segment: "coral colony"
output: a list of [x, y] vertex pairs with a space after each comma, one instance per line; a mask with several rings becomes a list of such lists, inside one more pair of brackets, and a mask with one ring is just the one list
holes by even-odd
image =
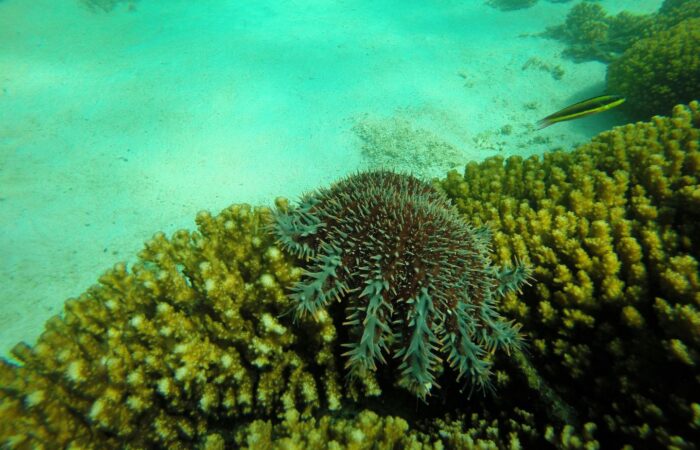
[[[16, 362], [0, 358], [0, 448], [98, 448], [301, 449], [488, 448], [697, 448], [700, 419], [698, 372], [700, 365], [700, 279], [697, 237], [700, 227], [700, 102], [673, 109], [673, 116], [614, 128], [573, 151], [550, 152], [541, 157], [490, 158], [450, 173], [438, 183], [457, 213], [435, 189], [411, 177], [383, 172], [360, 174], [305, 197], [297, 208], [283, 207], [274, 215], [267, 209], [234, 204], [217, 215], [199, 213], [196, 231], [177, 231], [170, 239], [161, 233], [148, 242], [131, 268], [120, 263], [78, 298], [67, 301], [62, 315], [50, 319], [36, 345], [19, 344], [11, 351]], [[417, 408], [418, 421], [404, 410], [405, 403], [378, 388], [375, 365], [385, 380], [393, 374], [417, 394], [426, 395], [437, 377], [440, 353], [475, 384], [486, 383], [485, 367], [495, 374], [500, 395], [443, 409], [436, 405], [433, 417], [424, 416], [425, 408]], [[493, 310], [496, 298], [516, 286], [501, 282], [509, 277], [524, 278], [523, 268], [495, 269], [485, 254], [489, 240], [494, 261], [508, 262], [517, 255], [531, 264], [536, 283], [519, 295], [507, 295], [498, 302], [499, 311], [522, 324], [528, 335], [530, 365], [521, 363], [515, 326], [501, 321]], [[516, 376], [488, 354], [495, 347], [513, 347], [511, 358], [521, 373]], [[303, 271], [275, 241], [306, 259]], [[441, 395], [459, 397], [452, 383], [443, 382]], [[379, 396], [381, 409], [357, 395], [361, 392]], [[343, 387], [344, 373], [367, 376]], [[349, 325], [333, 322], [344, 309]], [[579, 421], [564, 420], [569, 406]], [[492, 237], [477, 226], [489, 223]], [[296, 323], [284, 312], [297, 311]], [[276, 222], [276, 237], [266, 231]]]
[[522, 264], [511, 268], [492, 267], [488, 254], [490, 234], [486, 228], [473, 228], [458, 214], [444, 195], [415, 177], [386, 171], [354, 174], [332, 186], [304, 196], [297, 207], [279, 209], [276, 216], [275, 233], [281, 246], [307, 260], [305, 276], [291, 288], [297, 316], [316, 313], [335, 299], [345, 302], [346, 321], [352, 341], [346, 344], [346, 365], [351, 375], [361, 377], [391, 356], [400, 359], [399, 384], [424, 400], [435, 383], [435, 374], [441, 361], [439, 354], [443, 354], [461, 377], [466, 376], [473, 386], [489, 387], [490, 353], [501, 348], [507, 351], [520, 345], [518, 325], [504, 320], [496, 310], [497, 299], [506, 293], [518, 289], [530, 273]]

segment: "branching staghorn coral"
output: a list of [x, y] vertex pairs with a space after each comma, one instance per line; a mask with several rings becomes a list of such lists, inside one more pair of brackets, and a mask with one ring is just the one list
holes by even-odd
[[493, 228], [496, 261], [510, 261], [514, 256], [533, 262], [536, 285], [525, 290], [522, 298], [506, 297], [504, 313], [519, 320], [530, 333], [532, 361], [539, 371], [579, 412], [586, 411], [583, 419], [597, 423], [600, 437], [642, 446], [675, 445], [683, 449], [698, 441], [697, 413], [700, 389], [700, 276], [698, 272], [699, 246], [695, 239], [700, 228], [700, 105], [693, 101], [689, 107], [677, 106], [671, 118], [656, 117], [650, 122], [624, 126], [602, 134], [572, 153], [558, 152], [545, 154], [543, 159], [494, 158], [468, 165], [463, 176], [453, 172], [441, 184], [460, 211], [480, 225], [487, 224]]
[[322, 405], [331, 409], [339, 407], [340, 393], [330, 345], [335, 330], [329, 321], [301, 321], [301, 333], [293, 333], [279, 316], [290, 307], [283, 288], [300, 275], [263, 230], [270, 219], [269, 211], [236, 204], [215, 217], [203, 212], [197, 216], [198, 232], [179, 231], [169, 240], [162, 234], [156, 235], [139, 255], [139, 261], [129, 271], [122, 263], [103, 275], [98, 283], [79, 298], [66, 302], [64, 317], [51, 319], [34, 349], [20, 343], [12, 353], [21, 366], [0, 362], [0, 446], [14, 448], [131, 448], [183, 446], [189, 448], [220, 437], [219, 423], [233, 423], [247, 417], [272, 417], [292, 407], [304, 414]]

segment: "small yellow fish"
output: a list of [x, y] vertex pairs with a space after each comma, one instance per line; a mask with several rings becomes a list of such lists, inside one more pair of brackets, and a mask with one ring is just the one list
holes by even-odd
[[571, 120], [605, 111], [615, 107], [621, 104], [625, 101], [624, 97], [616, 95], [604, 95], [588, 99], [574, 104], [552, 114], [538, 121], [539, 130], [558, 122]]

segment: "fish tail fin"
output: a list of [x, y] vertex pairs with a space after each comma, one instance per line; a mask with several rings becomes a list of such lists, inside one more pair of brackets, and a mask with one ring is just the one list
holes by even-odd
[[542, 119], [537, 122], [538, 130], [540, 130], [552, 125], [557, 122], [547, 119]]

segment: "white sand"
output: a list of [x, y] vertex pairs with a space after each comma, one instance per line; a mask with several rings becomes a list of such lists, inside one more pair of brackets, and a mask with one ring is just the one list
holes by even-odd
[[[563, 45], [550, 40], [518, 37], [562, 22], [571, 4], [553, 4], [542, 0], [535, 8], [503, 13], [475, 1], [301, 0], [240, 2], [219, 0], [141, 0], [133, 12], [122, 5], [110, 13], [92, 13], [74, 0], [0, 0], [0, 280], [0, 355], [20, 340], [34, 341], [48, 317], [60, 312], [64, 299], [80, 294], [116, 261], [132, 261], [143, 242], [155, 232], [194, 227], [193, 218], [201, 208], [216, 212], [232, 203], [270, 204], [280, 194], [291, 198], [371, 163], [392, 165], [428, 176], [444, 168], [493, 155], [534, 154], [553, 148], [568, 148], [623, 120], [615, 112], [534, 132], [532, 124], [546, 114], [604, 89], [605, 66], [599, 63], [574, 64], [559, 57]], [[438, 164], [432, 168], [410, 167], [412, 158], [366, 161], [360, 150], [403, 134], [437, 143], [446, 155], [427, 155]], [[612, 12], [626, 8], [646, 13], [657, 9], [662, 0], [602, 2]], [[521, 69], [533, 57], [565, 71], [561, 81], [538, 69]], [[504, 124], [513, 127], [510, 135], [499, 133]]]

